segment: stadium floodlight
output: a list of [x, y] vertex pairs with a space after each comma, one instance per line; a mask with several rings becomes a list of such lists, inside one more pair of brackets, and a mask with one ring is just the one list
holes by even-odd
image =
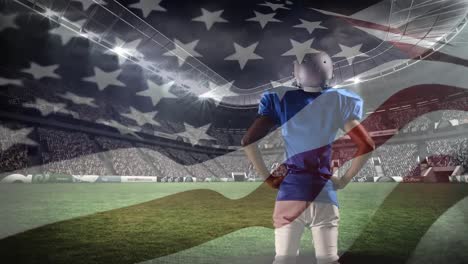
[[46, 8], [43, 13], [44, 16], [48, 17], [53, 15], [53, 11], [51, 9], [47, 8]]
[[204, 99], [212, 98], [212, 95], [208, 93], [206, 93], [199, 95], [198, 98], [203, 100]]
[[59, 15], [59, 14], [51, 9], [47, 8], [45, 8], [43, 15], [47, 17], [51, 17], [55, 16], [58, 17]]
[[121, 56], [125, 57], [125, 54], [129, 53], [128, 52], [127, 50], [120, 46], [116, 46], [118, 47], [114, 47], [111, 51], [112, 51], [118, 55]]

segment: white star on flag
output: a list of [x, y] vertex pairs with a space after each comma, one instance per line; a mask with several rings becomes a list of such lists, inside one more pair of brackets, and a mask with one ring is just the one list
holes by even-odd
[[189, 57], [202, 57], [202, 55], [195, 51], [195, 47], [199, 41], [200, 40], [195, 40], [191, 42], [185, 44], [176, 39], [174, 40], [175, 44], [175, 48], [163, 54], [163, 55], [168, 56], [176, 56], [178, 60], [179, 67], [183, 65]]
[[234, 43], [235, 53], [225, 58], [224, 60], [237, 60], [239, 63], [241, 69], [243, 69], [246, 64], [249, 60], [253, 60], [262, 59], [264, 58], [254, 53], [254, 51], [256, 48], [258, 44], [258, 42], [255, 43], [247, 47], [243, 47], [236, 43]]
[[130, 113], [122, 113], [121, 115], [133, 120], [140, 126], [142, 126], [145, 124], [155, 125], [160, 126], [160, 125], [161, 124], [154, 120], [153, 119], [158, 112], [156, 111], [148, 112], [144, 113], [138, 110], [131, 106], [130, 107]]
[[134, 4], [129, 5], [129, 7], [134, 8], [140, 9], [142, 12], [144, 17], [147, 18], [148, 15], [153, 11], [165, 11], [167, 10], [160, 5], [160, 4], [162, 0], [139, 0], [139, 2]]
[[[297, 90], [300, 88], [295, 87], [290, 84], [286, 83], [285, 83], [281, 85], [273, 88], [274, 89], [269, 90], [270, 92], [275, 93], [278, 95], [279, 100], [283, 100], [282, 99], [287, 91]], [[291, 83], [290, 81], [289, 83]]]
[[58, 96], [71, 101], [75, 104], [80, 105], [86, 105], [97, 108], [98, 106], [93, 102], [91, 101], [94, 101], [94, 98], [89, 97], [85, 97], [79, 96], [75, 94], [70, 92], [67, 92], [63, 95], [58, 95]]
[[[83, 36], [78, 34], [67, 28], [62, 25], [58, 25], [60, 26], [56, 27], [49, 31], [50, 34], [58, 35], [60, 39], [61, 45], [65, 45], [74, 37]], [[87, 20], [84, 19], [74, 22], [75, 23], [81, 28], [85, 22]]]
[[21, 81], [16, 79], [12, 79], [4, 78], [0, 77], [0, 86], [3, 85], [10, 85], [8, 84], [18, 85], [18, 86], [22, 85]]
[[136, 138], [143, 139], [138, 135], [135, 133], [138, 132], [135, 128], [129, 126], [123, 125], [119, 123], [114, 120], [109, 120], [109, 121], [101, 119], [97, 119], [96, 122], [99, 123], [109, 126], [118, 130], [120, 134], [124, 135], [126, 134], [130, 134], [136, 137]]
[[99, 90], [102, 91], [107, 87], [110, 85], [112, 85], [124, 87], [125, 85], [124, 83], [120, 82], [117, 78], [120, 74], [122, 70], [120, 69], [115, 71], [109, 72], [102, 71], [102, 70], [97, 67], [94, 67], [94, 76], [83, 78], [82, 80], [90, 82], [93, 82], [97, 84]]
[[290, 8], [284, 6], [284, 4], [277, 4], [269, 2], [265, 2], [267, 3], [258, 4], [261, 5], [269, 7], [274, 11], [276, 11], [278, 9], [285, 9], [289, 10]]
[[209, 83], [209, 87], [210, 91], [207, 92], [200, 95], [199, 97], [204, 98], [211, 98], [215, 100], [217, 106], [219, 102], [222, 98], [222, 97], [229, 96], [235, 96], [239, 94], [232, 92], [231, 88], [234, 82], [235, 81], [228, 82], [222, 85], [218, 85], [210, 81]]
[[31, 102], [23, 103], [22, 106], [27, 107], [33, 108], [40, 111], [42, 116], [46, 116], [53, 112], [54, 113], [60, 112], [67, 113], [69, 112], [65, 109], [66, 105], [67, 104], [60, 103], [56, 103], [50, 102], [41, 98], [35, 98], [35, 103], [29, 103]]
[[314, 22], [301, 19], [299, 20], [303, 23], [294, 26], [292, 27], [299, 28], [303, 28], [307, 30], [310, 35], [314, 30], [318, 28], [327, 29], [326, 27], [321, 26], [319, 25], [323, 22], [321, 21]]
[[125, 42], [125, 41], [117, 37], [116, 36], [115, 43], [116, 43], [114, 48], [110, 50], [108, 50], [104, 53], [110, 54], [108, 53], [113, 53], [117, 54], [118, 64], [121, 65], [127, 60], [126, 56], [132, 56], [141, 59], [143, 59], [144, 55], [140, 52], [137, 49], [141, 41], [141, 39], [137, 39], [129, 42]]
[[198, 144], [201, 139], [205, 139], [209, 140], [214, 139], [216, 139], [205, 133], [206, 132], [211, 124], [208, 124], [204, 126], [197, 128], [194, 127], [185, 122], [184, 121], [185, 131], [177, 134], [177, 135], [188, 138], [192, 145]]
[[310, 47], [311, 46], [314, 39], [313, 38], [301, 43], [291, 39], [290, 40], [293, 47], [288, 51], [282, 54], [282, 56], [296, 56], [298, 62], [301, 63], [306, 54], [311, 53], [318, 53], [319, 51], [315, 49]]
[[45, 77], [56, 78], [60, 79], [61, 77], [55, 73], [54, 72], [59, 66], [58, 64], [54, 65], [46, 66], [42, 66], [33, 62], [31, 62], [30, 67], [27, 69], [22, 70], [22, 72], [28, 73], [33, 75], [34, 78], [38, 80]]
[[354, 57], [360, 56], [369, 57], [366, 53], [362, 53], [360, 50], [362, 44], [359, 44], [352, 47], [345, 46], [341, 44], [339, 44], [340, 47], [342, 51], [332, 56], [333, 57], [345, 57], [347, 60], [349, 65], [351, 65], [353, 61]]
[[2, 125], [0, 125], [0, 135], [3, 135], [0, 139], [0, 151], [4, 151], [16, 144], [20, 144], [34, 146], [38, 145], [38, 143], [32, 139], [28, 138], [28, 136], [32, 131], [33, 133], [34, 128], [23, 128], [15, 130]]
[[293, 78], [283, 82], [279, 81], [271, 81], [270, 83], [273, 88], [268, 90], [271, 92], [273, 92], [277, 94], [280, 100], [282, 99], [287, 91], [294, 90], [300, 89], [298, 88], [291, 83], [293, 83], [295, 79]]
[[176, 96], [170, 92], [170, 88], [174, 85], [175, 81], [171, 81], [162, 85], [159, 85], [150, 80], [147, 80], [148, 89], [147, 89], [143, 91], [137, 92], [137, 95], [146, 96], [150, 97], [152, 102], [153, 106], [156, 106], [162, 98], [177, 98], [177, 96]]
[[17, 24], [16, 25], [15, 20], [18, 15], [19, 14], [11, 14], [3, 15], [5, 14], [0, 14], [0, 32], [4, 30], [4, 29], [11, 28], [17, 29], [19, 28]]
[[263, 29], [269, 21], [270, 22], [283, 22], [279, 20], [274, 18], [273, 17], [277, 14], [275, 13], [263, 14], [256, 11], [254, 11], [254, 12], [256, 16], [252, 18], [246, 19], [246, 21], [252, 21], [259, 22], [262, 28]]
[[61, 113], [68, 114], [73, 116], [75, 119], [79, 119], [80, 116], [78, 112], [73, 112], [75, 111], [68, 110], [64, 108], [62, 109], [60, 109], [56, 112]]
[[214, 23], [219, 22], [224, 23], [229, 22], [220, 16], [225, 11], [223, 10], [222, 10], [211, 12], [203, 8], [201, 8], [202, 12], [202, 16], [197, 17], [191, 20], [193, 21], [197, 21], [205, 23], [207, 30], [210, 30]]

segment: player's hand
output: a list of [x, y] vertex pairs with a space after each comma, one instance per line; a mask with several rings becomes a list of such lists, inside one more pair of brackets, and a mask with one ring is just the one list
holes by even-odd
[[335, 189], [337, 190], [342, 189], [346, 186], [348, 182], [345, 181], [343, 177], [340, 178], [335, 175], [332, 175], [330, 178], [330, 179], [333, 183]]
[[281, 164], [269, 175], [265, 182], [271, 187], [275, 189], [278, 189], [282, 181], [283, 181], [287, 174], [287, 167], [283, 164]]
[[275, 177], [270, 175], [266, 180], [265, 182], [271, 187], [275, 189], [279, 189], [279, 185], [280, 186], [282, 181], [284, 180], [285, 176]]

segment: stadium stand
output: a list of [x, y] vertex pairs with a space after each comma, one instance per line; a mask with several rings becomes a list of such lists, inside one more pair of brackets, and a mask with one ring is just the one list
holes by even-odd
[[156, 169], [145, 161], [141, 156], [137, 149], [134, 148], [131, 142], [99, 136], [95, 139], [105, 151], [104, 153], [111, 161], [114, 169], [118, 176], [119, 175], [150, 176], [158, 175]]
[[175, 161], [169, 157], [169, 155], [163, 147], [153, 145], [138, 143], [136, 145], [141, 151], [143, 153], [148, 156], [148, 160], [154, 165], [161, 174], [161, 176], [184, 177], [190, 176], [190, 174], [185, 168], [185, 167], [179, 164]]
[[79, 132], [66, 131], [40, 127], [38, 129], [39, 140], [44, 147], [41, 153], [44, 172], [84, 175], [82, 174], [109, 175], [110, 173], [103, 161], [97, 153], [99, 153], [98, 148], [93, 140], [90, 139], [87, 134]]
[[[240, 146], [240, 139], [247, 130], [228, 118], [210, 127], [207, 133], [215, 138], [220, 147], [215, 146], [212, 151], [195, 147], [191, 150], [186, 143], [161, 138], [161, 144], [148, 144], [125, 139], [96, 135], [90, 133], [37, 124], [27, 126], [25, 122], [2, 121], [1, 126], [9, 129], [0, 129], [0, 141], [1, 145], [0, 166], [1, 172], [18, 172], [22, 173], [47, 172], [68, 174], [157, 176], [167, 176], [165, 181], [178, 181], [187, 176], [201, 179], [230, 177], [232, 172], [245, 172], [252, 176], [256, 175], [245, 156], [228, 153], [224, 155], [227, 146]], [[381, 158], [384, 174], [392, 176], [413, 176], [421, 174], [417, 165], [418, 147], [416, 143], [402, 143], [381, 145], [371, 156]], [[433, 156], [428, 158], [429, 166], [455, 166], [465, 163], [460, 158], [460, 147], [467, 142], [466, 137], [457, 137], [447, 136], [444, 131], [435, 138], [425, 142], [426, 153]], [[378, 131], [397, 127], [410, 121], [407, 113], [416, 114], [426, 112], [430, 106], [426, 105], [417, 106], [415, 101], [409, 109], [382, 112], [371, 116], [370, 131]], [[460, 111], [443, 111], [439, 120], [435, 120], [427, 116], [421, 116], [407, 124], [402, 132], [413, 133], [420, 135], [426, 130], [434, 127], [435, 121], [446, 120], [454, 120], [461, 127], [468, 122], [468, 113]], [[283, 161], [282, 142], [279, 128], [276, 135], [270, 135], [260, 147], [266, 149], [268, 153], [264, 158], [267, 166], [271, 169], [276, 164]], [[342, 148], [333, 154], [333, 159], [342, 161], [338, 173], [342, 176], [352, 162], [343, 163], [354, 153], [348, 148]], [[34, 146], [21, 144], [10, 131], [27, 127], [32, 128], [29, 138], [39, 146]], [[73, 111], [80, 115], [87, 116], [87, 120], [94, 120], [98, 117], [91, 107], [78, 105]], [[358, 174], [357, 178], [378, 176], [370, 159]], [[162, 124], [169, 127], [160, 130], [175, 133], [183, 132], [184, 126], [174, 121], [163, 120]], [[466, 97], [441, 101], [441, 104], [457, 105], [461, 108], [468, 104]], [[42, 164], [40, 171], [28, 169]], [[101, 114], [110, 116], [112, 111], [108, 109]], [[60, 97], [54, 97], [49, 100], [67, 100]], [[133, 121], [123, 120], [125, 124], [132, 125]], [[25, 95], [22, 99], [27, 100], [32, 95]], [[241, 114], [248, 115], [252, 114], [246, 111]], [[237, 110], [224, 110], [226, 113]], [[445, 156], [452, 152], [453, 156]], [[423, 160], [426, 156], [420, 156]]]
[[416, 160], [417, 156], [417, 145], [412, 143], [407, 144], [397, 144], [387, 145], [381, 146], [375, 150], [374, 156], [378, 156], [382, 161], [382, 165], [384, 172], [386, 176], [408, 176], [409, 172], [416, 166], [417, 162]]
[[29, 154], [30, 148], [24, 145], [18, 144], [18, 139], [14, 133], [11, 133], [12, 130], [16, 130], [29, 127], [18, 123], [4, 122], [0, 122], [0, 171], [15, 171], [19, 173], [29, 173], [28, 166], [30, 162]]
[[464, 142], [466, 142], [467, 137], [454, 137], [456, 138], [451, 138], [426, 141], [427, 149], [427, 153], [431, 153], [431, 155], [428, 159], [428, 163], [430, 166], [441, 167], [461, 165], [461, 161], [456, 158], [456, 154], [459, 149], [459, 146]]

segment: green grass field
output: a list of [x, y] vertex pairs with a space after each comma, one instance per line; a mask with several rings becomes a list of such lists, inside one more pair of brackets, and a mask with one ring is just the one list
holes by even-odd
[[[0, 250], [2, 263], [216, 263], [270, 263], [274, 255], [274, 236], [271, 217], [276, 192], [258, 183], [163, 183], [83, 184], [22, 184], [0, 185], [0, 202], [3, 214], [0, 220]], [[468, 185], [460, 184], [351, 183], [347, 188], [338, 192], [341, 216], [339, 246], [342, 263], [468, 263], [468, 257], [468, 197]], [[310, 233], [306, 231], [302, 237], [300, 263], [307, 263], [313, 255], [313, 246]]]

